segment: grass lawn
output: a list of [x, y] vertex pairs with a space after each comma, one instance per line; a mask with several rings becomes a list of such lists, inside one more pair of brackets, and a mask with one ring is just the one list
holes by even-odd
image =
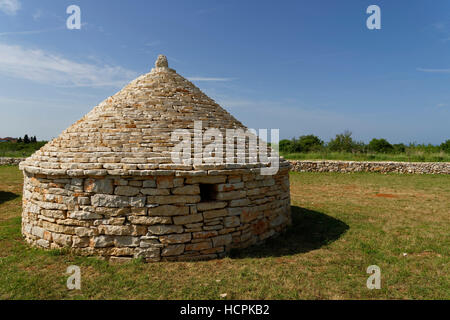
[[[291, 173], [291, 184], [293, 225], [286, 234], [261, 246], [235, 252], [225, 259], [205, 262], [185, 262], [145, 264], [138, 260], [122, 265], [110, 264], [97, 258], [77, 257], [61, 251], [47, 251], [29, 248], [21, 239], [20, 226], [22, 177], [17, 167], [0, 167], [0, 299], [220, 299], [220, 294], [227, 293], [227, 299], [450, 299], [450, 177], [443, 175], [384, 175], [373, 173]], [[80, 265], [82, 276], [81, 290], [69, 291], [66, 287], [66, 268], [71, 265]], [[366, 270], [369, 265], [378, 265], [381, 269], [381, 290], [367, 290], [366, 283], [368, 276]]]
[[438, 153], [426, 153], [417, 151], [417, 152], [393, 154], [373, 153], [359, 153], [329, 152], [328, 153], [322, 152], [296, 153], [292, 153], [280, 152], [280, 155], [289, 160], [332, 160], [355, 161], [387, 161], [410, 162], [450, 162], [450, 154], [442, 152]]

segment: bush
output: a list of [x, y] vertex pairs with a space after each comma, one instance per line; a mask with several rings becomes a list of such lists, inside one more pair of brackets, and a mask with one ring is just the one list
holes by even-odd
[[447, 140], [440, 145], [440, 149], [445, 152], [448, 153], [450, 153], [450, 139], [448, 140]]
[[363, 143], [357, 143], [353, 140], [351, 136], [353, 134], [349, 131], [345, 131], [344, 133], [336, 135], [335, 139], [331, 139], [327, 146], [328, 147], [330, 151], [343, 152], [355, 152], [360, 150], [364, 145]]
[[405, 153], [406, 151], [406, 145], [402, 143], [398, 144], [394, 144], [393, 147], [393, 152], [396, 153]]
[[294, 153], [298, 153], [302, 152], [305, 153], [315, 151], [320, 151], [323, 147], [324, 142], [314, 135], [302, 135], [298, 139], [294, 138], [290, 140], [285, 139], [280, 141], [279, 146], [279, 150], [282, 152]]
[[292, 141], [287, 139], [284, 139], [279, 142], [279, 151], [282, 152], [292, 153], [293, 152], [292, 149], [293, 145]]
[[297, 140], [296, 140], [298, 147], [297, 147], [300, 151], [298, 152], [304, 152], [319, 151], [322, 149], [324, 142], [314, 135], [303, 135]]
[[369, 142], [368, 149], [373, 152], [382, 153], [388, 153], [393, 151], [394, 149], [394, 147], [385, 139], [378, 139], [374, 138]]

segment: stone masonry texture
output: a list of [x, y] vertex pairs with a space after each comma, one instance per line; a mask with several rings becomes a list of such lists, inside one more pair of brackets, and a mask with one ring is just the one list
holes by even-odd
[[[288, 160], [291, 164], [291, 171], [294, 172], [367, 172], [390, 173], [426, 174], [450, 174], [450, 163], [446, 162], [397, 162], [381, 161], [377, 162], [365, 161], [349, 161], [315, 160]], [[19, 165], [20, 162], [25, 160], [25, 158], [5, 158], [0, 157], [0, 165]]]
[[386, 161], [380, 162], [339, 161], [332, 161], [328, 160], [324, 161], [315, 161], [307, 160], [299, 161], [291, 160], [291, 171], [298, 172], [339, 172], [343, 173], [352, 172], [368, 172], [389, 173], [412, 174], [450, 174], [450, 163], [446, 162], [390, 162]]

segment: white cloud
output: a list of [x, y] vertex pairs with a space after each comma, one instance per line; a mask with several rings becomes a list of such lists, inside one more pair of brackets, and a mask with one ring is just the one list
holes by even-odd
[[17, 0], [0, 0], [0, 11], [1, 11], [8, 15], [15, 15], [17, 12], [21, 7], [21, 5], [19, 1]]
[[89, 86], [111, 86], [118, 87], [122, 86], [136, 77], [137, 73], [118, 66], [82, 63], [70, 60], [59, 55], [57, 55], [38, 49], [30, 49], [17, 46], [0, 43], [0, 75], [29, 80], [40, 83], [58, 86], [80, 87]]

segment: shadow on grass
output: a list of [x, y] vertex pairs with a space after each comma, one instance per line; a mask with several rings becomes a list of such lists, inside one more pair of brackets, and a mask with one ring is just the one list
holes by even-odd
[[232, 250], [229, 257], [237, 259], [244, 258], [273, 257], [278, 257], [282, 256], [308, 252], [322, 247], [339, 239], [349, 228], [347, 224], [339, 220], [329, 216], [323, 213], [295, 206], [291, 206], [292, 214], [292, 225], [281, 235], [275, 238], [267, 240], [265, 243], [244, 249]]
[[0, 191], [0, 204], [1, 204], [8, 201], [15, 199], [20, 196], [16, 194], [11, 192]]

